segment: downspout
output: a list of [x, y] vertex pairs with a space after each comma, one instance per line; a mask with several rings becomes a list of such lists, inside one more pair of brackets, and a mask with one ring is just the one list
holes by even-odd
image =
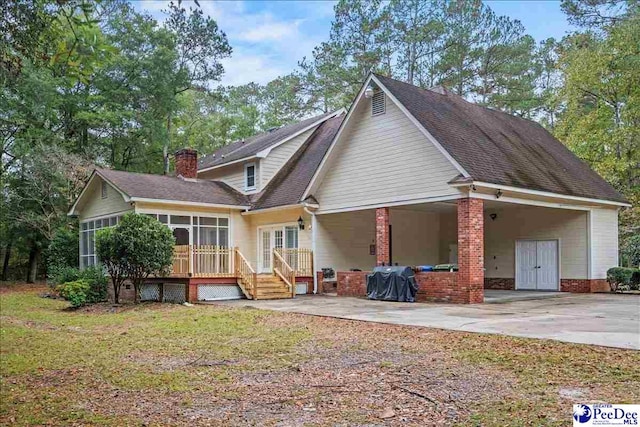
[[318, 283], [316, 271], [317, 266], [316, 259], [316, 234], [317, 222], [315, 212], [310, 211], [307, 206], [302, 207], [304, 211], [311, 216], [311, 228], [312, 236], [311, 234], [312, 244], [312, 254], [313, 271], [312, 269], [314, 287], [313, 285], [313, 294], [317, 294], [318, 288]]

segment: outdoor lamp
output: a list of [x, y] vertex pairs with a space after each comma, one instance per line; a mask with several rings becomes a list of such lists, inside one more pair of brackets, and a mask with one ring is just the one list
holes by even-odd
[[298, 225], [300, 230], [304, 230], [305, 227], [303, 218], [300, 215], [297, 221]]

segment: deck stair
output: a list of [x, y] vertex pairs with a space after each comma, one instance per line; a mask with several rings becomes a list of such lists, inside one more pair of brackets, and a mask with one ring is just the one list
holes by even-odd
[[273, 274], [258, 274], [257, 279], [255, 299], [261, 300], [270, 299], [284, 299], [292, 297], [292, 292], [288, 285], [279, 277]]

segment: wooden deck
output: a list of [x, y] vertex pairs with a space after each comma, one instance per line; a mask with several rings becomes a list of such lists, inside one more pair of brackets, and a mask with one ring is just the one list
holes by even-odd
[[[174, 256], [172, 268], [168, 277], [173, 278], [235, 278], [246, 283], [248, 288], [252, 288], [256, 285], [255, 270], [238, 248], [207, 245], [175, 245], [174, 250]], [[285, 275], [289, 285], [295, 288], [295, 277], [313, 277], [313, 254], [311, 250], [303, 248], [295, 249], [279, 249], [274, 250], [273, 256], [274, 262], [274, 275], [281, 276]]]

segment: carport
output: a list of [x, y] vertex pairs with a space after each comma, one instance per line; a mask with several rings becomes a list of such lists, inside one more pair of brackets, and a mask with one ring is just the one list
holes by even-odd
[[[337, 294], [343, 296], [364, 296], [366, 275], [375, 265], [433, 266], [439, 264], [455, 264], [460, 268], [458, 272], [417, 273], [422, 301], [462, 302], [482, 302], [483, 289], [522, 291], [579, 292], [608, 291], [605, 280], [590, 278], [590, 256], [591, 210], [570, 206], [554, 207], [517, 203], [494, 197], [488, 200], [467, 198], [316, 215], [316, 269], [331, 268], [337, 272]], [[617, 265], [617, 259], [606, 260], [602, 263]]]

